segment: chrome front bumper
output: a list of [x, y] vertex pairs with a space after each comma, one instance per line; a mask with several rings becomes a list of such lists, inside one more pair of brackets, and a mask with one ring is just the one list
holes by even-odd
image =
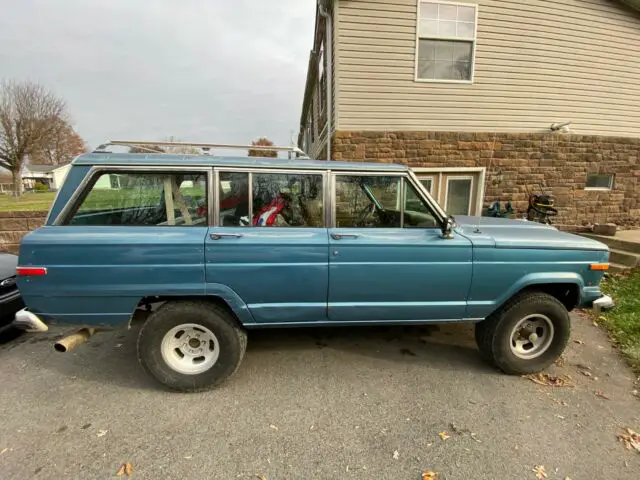
[[15, 319], [14, 317], [13, 325], [28, 332], [44, 332], [48, 331], [48, 326], [36, 315], [25, 308], [15, 313]]
[[616, 305], [613, 300], [609, 295], [605, 295], [592, 302], [592, 308], [597, 312], [598, 312], [612, 308]]

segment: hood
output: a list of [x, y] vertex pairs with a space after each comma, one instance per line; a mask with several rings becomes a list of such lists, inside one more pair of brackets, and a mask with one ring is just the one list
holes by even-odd
[[592, 239], [560, 231], [552, 226], [529, 221], [487, 217], [456, 216], [457, 231], [471, 240], [475, 246], [494, 246], [498, 248], [522, 248], [588, 250], [595, 250], [608, 251], [607, 245]]
[[0, 281], [5, 279], [16, 275], [16, 269], [18, 257], [15, 255], [7, 253], [0, 253]]

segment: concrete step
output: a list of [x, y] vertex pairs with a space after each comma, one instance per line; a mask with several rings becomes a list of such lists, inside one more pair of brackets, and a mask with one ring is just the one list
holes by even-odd
[[591, 233], [582, 233], [583, 236], [597, 240], [608, 245], [612, 249], [638, 254], [640, 254], [640, 243], [621, 239], [614, 236], [614, 237], [593, 234]]
[[610, 251], [610, 262], [630, 267], [637, 267], [640, 263], [640, 254], [611, 248]]
[[609, 265], [608, 273], [619, 273], [629, 269], [633, 267], [610, 262]]

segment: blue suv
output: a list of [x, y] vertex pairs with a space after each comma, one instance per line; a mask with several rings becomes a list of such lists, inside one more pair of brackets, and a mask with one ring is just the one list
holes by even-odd
[[610, 305], [611, 299], [601, 294], [599, 283], [608, 265], [608, 248], [600, 242], [562, 232], [547, 225], [518, 220], [448, 216], [407, 167], [401, 165], [329, 162], [298, 159], [237, 158], [195, 155], [96, 152], [77, 157], [51, 208], [46, 224], [23, 238], [19, 254], [18, 285], [27, 308], [17, 314], [16, 323], [34, 331], [45, 331], [50, 323], [78, 326], [78, 332], [56, 343], [57, 350], [67, 351], [100, 330], [129, 326], [135, 310], [146, 309], [151, 312], [140, 329], [137, 346], [140, 363], [157, 380], [173, 390], [196, 391], [212, 388], [233, 374], [240, 365], [247, 343], [247, 329], [267, 327], [388, 325], [411, 325], [450, 322], [474, 322], [479, 352], [508, 375], [537, 372], [551, 364], [563, 352], [570, 335], [569, 311], [577, 306]]

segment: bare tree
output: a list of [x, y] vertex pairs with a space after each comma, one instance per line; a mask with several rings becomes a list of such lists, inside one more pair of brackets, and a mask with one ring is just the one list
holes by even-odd
[[[278, 156], [278, 152], [275, 150], [260, 148], [258, 149], [249, 149], [248, 156], [257, 157], [271, 157], [275, 158]], [[252, 142], [252, 146], [269, 147], [275, 144], [266, 137], [262, 137], [257, 140]]]
[[20, 83], [3, 81], [0, 85], [0, 166], [4, 167], [11, 171], [15, 196], [19, 196], [22, 191], [22, 184], [20, 176], [22, 166], [26, 157], [33, 154], [51, 137], [56, 125], [56, 119], [66, 120], [66, 106], [63, 101], [40, 85], [28, 82]]
[[76, 156], [87, 151], [86, 145], [84, 141], [75, 131], [72, 126], [62, 119], [56, 118], [52, 129], [48, 138], [43, 141], [41, 146], [31, 155], [29, 160], [31, 164], [45, 164], [56, 165], [68, 163]]

